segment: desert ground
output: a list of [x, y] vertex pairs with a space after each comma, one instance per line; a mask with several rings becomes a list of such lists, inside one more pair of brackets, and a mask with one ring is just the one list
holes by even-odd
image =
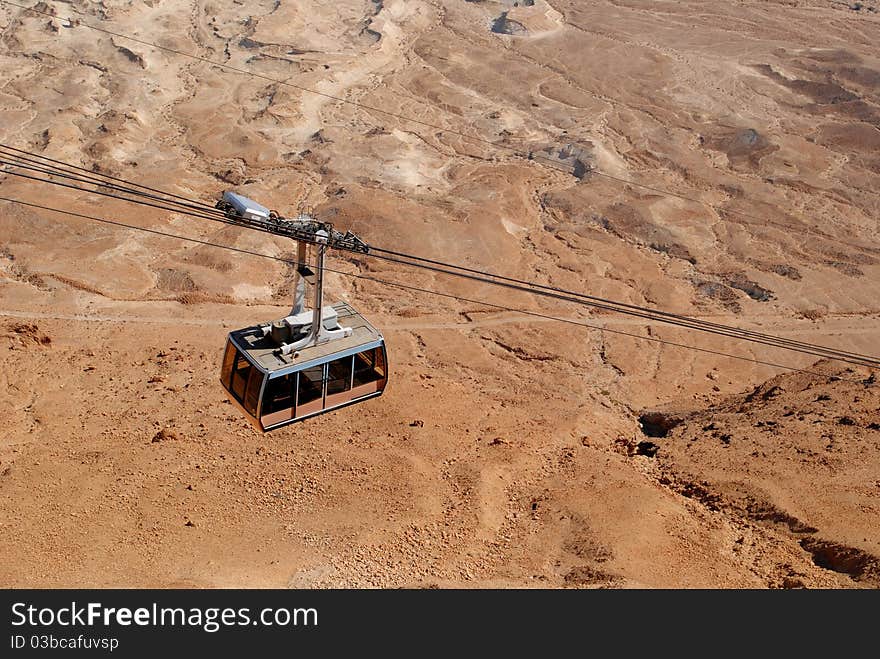
[[[383, 331], [392, 377], [383, 397], [260, 435], [227, 400], [218, 378], [227, 332], [283, 316], [289, 311], [291, 272], [285, 264], [0, 201], [0, 585], [7, 587], [209, 587], [874, 588], [880, 586], [880, 377], [868, 369], [630, 318], [375, 260], [331, 254], [326, 298], [349, 301]], [[880, 3], [821, 0], [664, 1], [294, 0], [48, 0], [35, 5], [53, 18], [0, 2], [0, 142], [211, 203], [230, 188], [290, 215], [303, 207], [378, 246], [869, 355], [880, 353]], [[283, 257], [295, 254], [294, 243], [264, 234], [0, 175], [0, 195]], [[510, 307], [510, 312], [343, 275], [360, 274]], [[145, 40], [254, 73], [250, 76], [150, 47]], [[539, 312], [595, 325], [589, 328], [538, 319], [515, 310]], [[681, 343], [746, 359], [690, 350], [647, 339]]]

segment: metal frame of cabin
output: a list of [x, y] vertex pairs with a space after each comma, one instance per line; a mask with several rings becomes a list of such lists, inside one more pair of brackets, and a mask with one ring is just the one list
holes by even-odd
[[[342, 302], [332, 305], [342, 322], [353, 330], [350, 337], [304, 348], [290, 355], [281, 354], [280, 347], [259, 325], [234, 331], [229, 334], [221, 372], [221, 381], [231, 401], [262, 431], [271, 430], [381, 395], [387, 383], [388, 365], [383, 336], [362, 316], [347, 303]], [[246, 365], [239, 367], [241, 360]]]

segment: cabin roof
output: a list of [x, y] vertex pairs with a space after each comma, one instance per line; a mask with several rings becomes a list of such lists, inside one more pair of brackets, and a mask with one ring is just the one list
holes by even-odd
[[357, 352], [358, 347], [369, 347], [383, 341], [383, 335], [345, 301], [331, 305], [337, 312], [339, 324], [352, 329], [351, 336], [307, 347], [289, 355], [282, 355], [279, 349], [281, 345], [268, 336], [264, 336], [260, 325], [233, 331], [229, 336], [241, 352], [245, 353], [249, 361], [265, 372], [272, 373], [292, 367], [305, 367], [309, 362], [320, 361], [338, 353]]

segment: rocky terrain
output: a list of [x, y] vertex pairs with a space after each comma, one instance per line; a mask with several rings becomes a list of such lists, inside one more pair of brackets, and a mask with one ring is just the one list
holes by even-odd
[[[227, 403], [217, 375], [226, 332], [282, 315], [289, 307], [289, 274], [284, 264], [0, 201], [0, 581], [4, 586], [365, 587], [595, 587], [718, 588], [877, 587], [880, 583], [880, 375], [861, 368], [619, 316], [370, 259], [334, 258], [326, 295], [349, 301], [383, 330], [393, 377], [383, 397], [261, 436]], [[880, 353], [880, 56], [880, 4], [814, 0], [721, 3], [624, 0], [386, 1], [76, 0], [39, 2], [37, 14], [0, 2], [0, 142], [209, 202], [233, 188], [287, 214], [306, 208], [374, 245], [865, 354]], [[283, 239], [0, 175], [1, 195], [278, 256], [294, 252]], [[591, 324], [589, 329], [346, 276], [355, 273]], [[150, 47], [145, 41], [226, 64], [251, 75]]]

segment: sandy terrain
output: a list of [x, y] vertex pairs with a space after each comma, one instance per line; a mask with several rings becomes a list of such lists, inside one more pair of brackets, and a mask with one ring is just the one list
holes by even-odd
[[[667, 328], [372, 260], [334, 259], [331, 267], [589, 322], [609, 331], [574, 327], [330, 274], [328, 298], [349, 300], [386, 333], [393, 379], [382, 398], [261, 436], [227, 402], [217, 379], [225, 333], [289, 310], [288, 274], [283, 264], [3, 203], [0, 217], [0, 586], [370, 587], [880, 587], [880, 385], [870, 371]], [[288, 214], [305, 207], [376, 245], [867, 354], [880, 353], [880, 3], [809, 0], [721, 2], [388, 0], [380, 1], [77, 0], [39, 3], [54, 19], [0, 4], [0, 142], [210, 201], [232, 187]], [[261, 234], [5, 178], [1, 194], [275, 255], [291, 255], [294, 245]], [[95, 24], [423, 122], [414, 123], [67, 24], [77, 11]], [[808, 369], [806, 374], [625, 337], [616, 330]], [[705, 202], [700, 204], [589, 174], [590, 168]], [[534, 153], [532, 161], [494, 144]]]

